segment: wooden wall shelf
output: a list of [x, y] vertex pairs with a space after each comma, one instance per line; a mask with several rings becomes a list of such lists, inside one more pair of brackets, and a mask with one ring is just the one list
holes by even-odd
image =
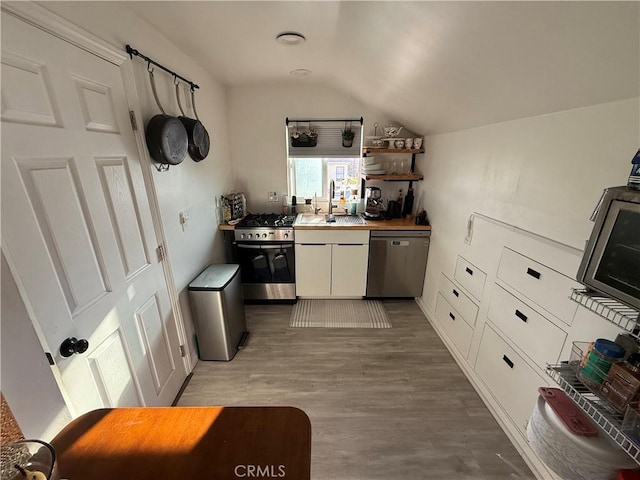
[[398, 174], [394, 175], [390, 174], [363, 174], [362, 178], [368, 181], [371, 180], [394, 181], [420, 181], [424, 178], [423, 174], [417, 173], [412, 173], [410, 174]]
[[415, 154], [424, 153], [424, 149], [401, 149], [389, 148], [373, 147], [365, 146], [362, 151], [364, 155], [371, 154], [379, 153], [390, 154]]

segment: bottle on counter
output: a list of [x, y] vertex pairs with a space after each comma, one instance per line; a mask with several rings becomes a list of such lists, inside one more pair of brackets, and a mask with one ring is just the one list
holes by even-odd
[[282, 214], [287, 215], [289, 214], [289, 207], [287, 198], [287, 194], [283, 194], [282, 197]]
[[396, 200], [397, 206], [397, 215], [394, 216], [397, 218], [402, 218], [403, 206], [403, 190], [399, 188], [398, 195]]
[[291, 206], [291, 213], [292, 215], [296, 215], [297, 213], [297, 198], [294, 194], [292, 197]]
[[402, 208], [402, 218], [406, 218], [408, 216], [412, 215], [414, 198], [413, 192], [413, 188], [409, 187], [405, 198], [403, 207]]

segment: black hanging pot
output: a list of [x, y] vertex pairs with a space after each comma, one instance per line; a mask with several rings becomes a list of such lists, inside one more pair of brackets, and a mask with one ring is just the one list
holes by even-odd
[[178, 105], [182, 115], [178, 118], [184, 126], [188, 135], [188, 150], [190, 155], [194, 161], [198, 162], [207, 157], [210, 147], [210, 139], [207, 131], [203, 124], [199, 121], [195, 106], [194, 87], [191, 88], [192, 106], [196, 119], [189, 118], [185, 115], [180, 102], [179, 89], [179, 84], [176, 82], [176, 96]]
[[160, 104], [157, 93], [152, 69], [149, 69], [150, 81], [154, 98], [162, 114], [156, 115], [148, 122], [146, 129], [146, 143], [152, 159], [163, 166], [162, 170], [168, 169], [170, 165], [176, 165], [182, 162], [187, 153], [188, 143], [188, 137], [186, 129], [180, 120], [173, 116], [165, 114], [164, 110]]

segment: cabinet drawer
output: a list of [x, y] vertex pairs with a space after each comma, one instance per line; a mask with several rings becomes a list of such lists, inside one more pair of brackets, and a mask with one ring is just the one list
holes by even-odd
[[481, 299], [486, 279], [486, 273], [479, 269], [462, 257], [458, 256], [455, 270], [454, 279], [464, 288], [477, 300]]
[[569, 299], [572, 287], [579, 288], [579, 284], [571, 279], [510, 249], [505, 247], [502, 254], [498, 271], [497, 277], [516, 290], [570, 326], [578, 304]]
[[485, 324], [476, 362], [475, 370], [497, 400], [522, 433], [526, 436], [526, 425], [534, 406], [538, 394], [537, 388], [541, 386], [547, 386], [548, 382], [534, 371], [489, 325]]
[[473, 333], [473, 329], [463, 320], [461, 316], [439, 292], [436, 304], [436, 315], [439, 322], [443, 327], [448, 336], [456, 346], [466, 359], [468, 354]]
[[462, 317], [469, 325], [473, 327], [476, 321], [478, 310], [478, 306], [465, 293], [443, 274], [441, 274], [440, 287], [440, 292], [447, 300], [455, 310], [459, 312]]
[[295, 230], [295, 243], [328, 243], [333, 244], [337, 243], [356, 244], [369, 244], [369, 230], [309, 230], [303, 229], [301, 230]]
[[488, 316], [491, 321], [530, 358], [543, 369], [547, 363], [556, 363], [560, 356], [567, 334], [555, 325], [502, 288], [496, 285], [494, 293], [489, 307]]

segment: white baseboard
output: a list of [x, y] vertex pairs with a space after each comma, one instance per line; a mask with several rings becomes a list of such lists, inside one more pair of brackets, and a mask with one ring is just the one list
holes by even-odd
[[471, 365], [460, 354], [456, 348], [438, 324], [431, 319], [436, 317], [421, 297], [417, 297], [416, 302], [446, 347], [473, 387], [516, 449], [525, 461], [538, 480], [560, 480], [537, 456], [531, 448], [527, 440], [521, 433], [494, 398], [490, 391], [482, 381], [475, 373]]

